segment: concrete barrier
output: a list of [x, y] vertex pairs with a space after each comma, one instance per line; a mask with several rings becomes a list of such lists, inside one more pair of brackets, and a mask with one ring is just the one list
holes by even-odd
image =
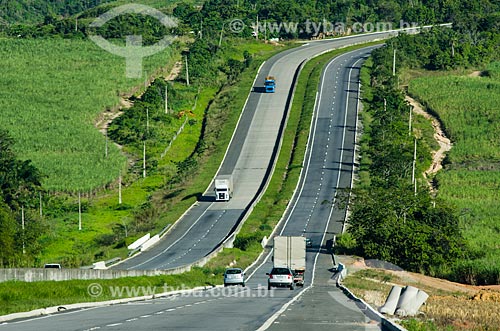
[[385, 314], [394, 315], [395, 312], [397, 308], [397, 304], [398, 304], [402, 289], [402, 287], [398, 286], [393, 286], [388, 296], [384, 305], [380, 308], [380, 313]]
[[0, 269], [0, 282], [13, 281], [23, 281], [27, 282], [46, 281], [61, 281], [79, 279], [89, 280], [90, 279], [114, 279], [124, 277], [151, 276], [169, 274], [175, 274], [183, 272], [188, 268], [177, 268], [166, 270], [129, 270], [107, 269], [102, 270], [98, 269], [63, 269], [59, 270], [55, 269], [33, 268], [20, 268], [16, 269]]
[[93, 269], [98, 270], [103, 270], [107, 269], [106, 265], [104, 261], [101, 261], [93, 263]]
[[149, 233], [138, 239], [133, 243], [128, 246], [127, 248], [130, 250], [134, 250], [138, 248], [142, 245], [147, 241], [150, 239], [150, 233]]
[[410, 309], [412, 305], [412, 303], [415, 299], [419, 290], [416, 288], [412, 286], [406, 286], [404, 290], [401, 294], [397, 305], [396, 314], [398, 316], [407, 316]]
[[150, 239], [143, 243], [140, 250], [142, 251], [146, 250], [150, 247], [157, 243], [160, 239], [158, 234], [154, 236], [150, 238]]
[[407, 309], [407, 316], [412, 316], [417, 315], [418, 311], [420, 308], [428, 298], [429, 296], [427, 293], [419, 289], [414, 299], [410, 304]]

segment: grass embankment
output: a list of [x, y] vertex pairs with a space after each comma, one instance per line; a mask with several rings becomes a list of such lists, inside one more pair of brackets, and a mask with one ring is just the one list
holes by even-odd
[[[0, 108], [2, 112], [0, 119], [0, 127], [7, 129], [16, 142], [15, 149], [24, 159], [31, 159], [36, 167], [47, 176], [44, 181], [44, 188], [50, 191], [66, 191], [89, 190], [108, 184], [116, 179], [118, 173], [126, 168], [126, 159], [115, 145], [109, 144], [108, 156], [105, 157], [105, 138], [94, 126], [94, 121], [103, 110], [119, 103], [118, 91], [129, 91], [134, 87], [144, 83], [145, 78], [135, 79], [125, 79], [125, 63], [124, 59], [104, 51], [89, 40], [79, 40], [49, 39], [3, 39], [0, 43], [1, 72], [0, 87]], [[157, 68], [164, 66], [172, 67], [175, 50], [170, 48], [144, 60], [144, 72], [150, 74]]]
[[476, 260], [464, 262], [458, 265], [452, 279], [473, 284], [498, 284], [500, 280], [500, 210], [497, 205], [500, 198], [500, 151], [498, 147], [500, 143], [500, 125], [498, 121], [500, 114], [500, 63], [491, 64], [482, 77], [460, 76], [435, 76], [423, 77], [410, 81], [409, 92], [417, 98], [441, 119], [448, 137], [453, 141], [453, 146], [447, 157], [444, 170], [437, 174], [438, 197], [453, 203], [460, 211], [461, 227], [466, 238], [478, 256]]
[[[147, 178], [134, 178], [134, 174], [128, 174], [130, 183], [122, 190], [123, 205], [118, 204], [118, 191], [116, 186], [111, 189], [83, 199], [82, 230], [78, 231], [78, 206], [74, 197], [61, 198], [55, 197], [51, 207], [60, 214], [48, 215], [51, 232], [42, 239], [46, 246], [40, 260], [42, 264], [48, 262], [58, 262], [67, 267], [85, 265], [97, 260], [109, 259], [118, 256], [125, 257], [127, 253], [126, 246], [146, 232], [156, 233], [169, 224], [173, 224], [191, 204], [195, 202], [208, 185], [219, 166], [231, 137], [260, 63], [283, 48], [257, 42], [235, 41], [233, 47], [238, 47], [242, 51], [237, 54], [232, 47], [225, 56], [242, 60], [241, 52], [246, 50], [254, 57], [250, 68], [243, 72], [237, 84], [225, 87], [219, 91], [214, 87], [201, 88], [197, 97], [196, 106], [192, 108], [196, 93], [191, 93], [188, 120], [184, 130], [177, 138], [164, 158], [158, 157], [165, 148], [155, 148], [148, 152], [158, 163], [154, 172], [148, 173]], [[177, 163], [186, 160], [195, 150], [201, 135], [203, 120], [207, 116], [203, 142], [211, 150], [203, 155], [202, 165], [192, 169], [186, 179], [177, 184], [168, 184], [169, 180], [177, 175]], [[173, 126], [170, 131], [175, 132], [184, 120], [172, 117]], [[143, 230], [131, 232], [132, 228]], [[127, 226], [128, 236], [124, 237]], [[56, 207], [60, 201], [61, 208]], [[174, 82], [175, 86], [182, 83]], [[151, 111], [151, 118], [155, 114]]]
[[[114, 280], [98, 281], [108, 295], [94, 298], [87, 293], [87, 286], [97, 281], [37, 282], [36, 283], [8, 282], [0, 284], [0, 314], [22, 311], [56, 305], [80, 302], [107, 300], [111, 298], [106, 289], [110, 286], [162, 286], [166, 283], [174, 288], [183, 285], [190, 286], [222, 283], [222, 272], [229, 263], [235, 261], [239, 267], [247, 267], [262, 251], [260, 241], [264, 235], [269, 235], [279, 220], [288, 202], [291, 198], [300, 174], [300, 170], [303, 160], [316, 93], [322, 67], [333, 57], [344, 52], [365, 46], [355, 46], [340, 50], [336, 50], [311, 60], [306, 64], [300, 75], [291, 111], [289, 116], [277, 165], [269, 186], [264, 195], [243, 227], [237, 241], [240, 248], [226, 249], [203, 268], [196, 268], [190, 272], [179, 275], [129, 278]], [[253, 81], [253, 75], [245, 75], [240, 84], [229, 87], [222, 92], [211, 106], [221, 109], [227, 106], [227, 102], [239, 102], [242, 106], [246, 98], [247, 92]], [[226, 149], [222, 148], [205, 162], [206, 173], [195, 177], [191, 183], [194, 191], [204, 181], [211, 179]], [[223, 140], [222, 145], [226, 147], [233, 132], [227, 129], [222, 132]], [[233, 128], [239, 116], [236, 112], [230, 115], [227, 126]], [[186, 208], [192, 202], [183, 202]], [[209, 172], [206, 167], [213, 168], [213, 172]], [[180, 212], [185, 209], [178, 207]]]

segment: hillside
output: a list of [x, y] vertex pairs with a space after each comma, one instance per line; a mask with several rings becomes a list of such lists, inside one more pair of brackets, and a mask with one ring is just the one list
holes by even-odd
[[90, 1], [86, 0], [0, 0], [0, 23], [39, 23], [44, 22], [45, 17], [50, 16], [67, 16], [75, 14], [94, 7], [103, 3], [112, 2], [112, 0], [94, 0]]

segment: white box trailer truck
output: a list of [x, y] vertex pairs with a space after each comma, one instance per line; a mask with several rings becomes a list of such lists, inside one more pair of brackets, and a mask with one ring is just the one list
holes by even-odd
[[233, 194], [233, 180], [232, 175], [220, 175], [215, 178], [214, 184], [215, 198], [216, 201], [229, 201]]
[[294, 283], [299, 286], [304, 286], [304, 275], [306, 268], [306, 238], [299, 236], [277, 236], [274, 238], [273, 255], [273, 263], [274, 267], [289, 267], [294, 273]]

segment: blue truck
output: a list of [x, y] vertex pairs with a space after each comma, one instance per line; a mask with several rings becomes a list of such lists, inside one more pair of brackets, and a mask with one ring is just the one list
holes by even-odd
[[276, 82], [275, 81], [275, 77], [273, 76], [267, 76], [265, 79], [265, 92], [268, 93], [274, 93], [275, 91]]

